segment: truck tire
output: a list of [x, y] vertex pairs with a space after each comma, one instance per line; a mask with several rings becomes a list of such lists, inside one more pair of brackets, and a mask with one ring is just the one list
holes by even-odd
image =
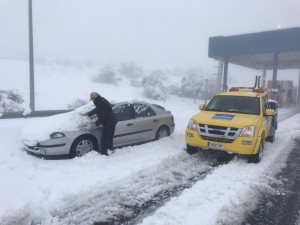
[[190, 155], [194, 155], [193, 154], [197, 153], [197, 148], [189, 145], [187, 144], [186, 152]]
[[263, 153], [264, 146], [263, 141], [264, 140], [261, 140], [259, 148], [257, 153], [253, 155], [249, 155], [248, 158], [248, 163], [259, 163], [261, 160]]
[[275, 140], [275, 131], [272, 136], [269, 136], [269, 142], [273, 143]]
[[272, 130], [269, 135], [266, 139], [267, 142], [269, 142], [273, 143], [275, 140], [275, 131], [276, 129], [275, 128], [271, 128]]

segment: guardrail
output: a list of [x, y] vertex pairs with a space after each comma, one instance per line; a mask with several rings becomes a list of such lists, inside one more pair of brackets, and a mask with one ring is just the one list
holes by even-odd
[[4, 112], [0, 113], [0, 119], [5, 119], [20, 118], [37, 117], [42, 117], [54, 115], [69, 112], [73, 110], [41, 110], [39, 111], [33, 111], [29, 114], [23, 115], [24, 112]]

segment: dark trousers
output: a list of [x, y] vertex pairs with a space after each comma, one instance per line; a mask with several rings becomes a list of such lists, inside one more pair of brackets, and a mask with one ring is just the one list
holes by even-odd
[[107, 155], [108, 149], [113, 150], [113, 139], [116, 125], [111, 125], [107, 126], [103, 126], [103, 129], [101, 139], [101, 154]]

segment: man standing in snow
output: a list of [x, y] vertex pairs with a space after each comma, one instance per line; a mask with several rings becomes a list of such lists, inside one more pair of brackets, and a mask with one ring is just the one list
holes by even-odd
[[95, 114], [96, 114], [98, 118], [94, 125], [94, 128], [98, 127], [102, 123], [103, 127], [101, 138], [101, 149], [100, 154], [108, 156], [108, 149], [113, 150], [113, 139], [115, 128], [117, 121], [112, 110], [110, 103], [96, 92], [91, 92], [90, 94], [90, 98], [94, 103], [96, 107], [96, 108], [85, 114], [83, 115], [91, 116]]

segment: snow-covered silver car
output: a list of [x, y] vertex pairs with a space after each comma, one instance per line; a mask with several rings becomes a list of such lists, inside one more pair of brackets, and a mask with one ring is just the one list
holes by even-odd
[[[98, 150], [101, 146], [101, 138], [102, 126], [95, 128], [92, 126], [97, 119], [96, 115], [92, 117], [88, 117], [80, 115], [92, 110], [95, 106], [91, 103], [73, 111], [44, 118], [34, 119], [22, 128], [22, 139], [26, 150], [33, 153], [44, 156], [61, 155], [69, 155], [72, 157], [81, 156], [92, 150]], [[170, 111], [161, 106], [144, 102], [132, 101], [134, 102], [125, 102], [112, 104], [113, 111], [118, 121], [116, 127], [114, 137], [114, 148], [129, 145], [136, 144], [159, 139], [163, 137], [168, 136], [173, 133], [175, 127], [174, 118]]]

